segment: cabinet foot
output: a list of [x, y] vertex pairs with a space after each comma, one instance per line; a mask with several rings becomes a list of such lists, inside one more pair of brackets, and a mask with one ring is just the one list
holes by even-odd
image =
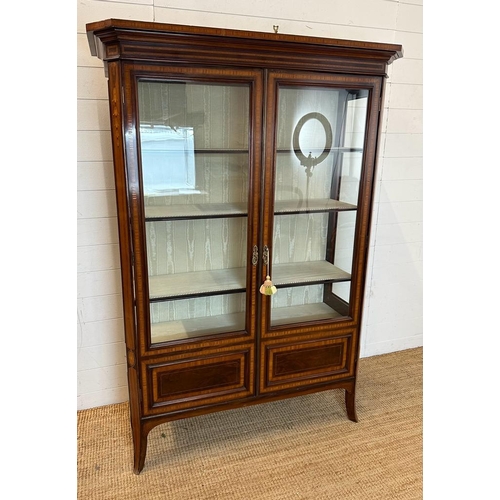
[[354, 422], [358, 422], [355, 405], [355, 390], [353, 387], [352, 391], [346, 390], [345, 391], [345, 401], [347, 413], [349, 420], [353, 421]]
[[141, 430], [140, 435], [134, 439], [134, 473], [138, 475], [142, 470], [144, 466], [145, 462], [147, 447], [148, 432]]

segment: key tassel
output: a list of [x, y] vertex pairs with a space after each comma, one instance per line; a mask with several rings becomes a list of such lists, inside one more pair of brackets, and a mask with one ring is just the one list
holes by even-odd
[[265, 277], [267, 278], [266, 279], [263, 284], [260, 288], [260, 293], [264, 295], [272, 295], [276, 293], [277, 292], [277, 288], [273, 284], [271, 280], [269, 275]]

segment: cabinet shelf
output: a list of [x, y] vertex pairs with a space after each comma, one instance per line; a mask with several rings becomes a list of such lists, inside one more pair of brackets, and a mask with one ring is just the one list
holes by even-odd
[[338, 211], [348, 211], [357, 209], [356, 205], [332, 199], [310, 199], [306, 200], [275, 200], [275, 214], [284, 214], [307, 213], [315, 212]]
[[[247, 215], [247, 203], [228, 202], [227, 203], [192, 204], [180, 205], [158, 206], [145, 206], [145, 213], [146, 221], [176, 220], [202, 218], [231, 217], [243, 217]], [[275, 214], [290, 214], [335, 211], [348, 211], [357, 209], [356, 205], [332, 199], [311, 199], [307, 200], [279, 200], [275, 201]]]
[[313, 261], [311, 262], [297, 262], [282, 264], [274, 264], [272, 270], [273, 274], [272, 278], [273, 282], [276, 286], [298, 286], [306, 284], [346, 281], [351, 280], [351, 275], [327, 261]]
[[152, 276], [149, 279], [150, 302], [171, 298], [178, 298], [191, 296], [210, 295], [221, 293], [231, 293], [244, 292], [246, 287], [245, 281], [246, 268], [233, 268], [216, 270], [204, 271], [187, 272], [175, 274]]
[[167, 342], [169, 341], [194, 338], [214, 334], [218, 334], [244, 330], [245, 326], [245, 315], [243, 312], [197, 318], [178, 320], [151, 324], [151, 339], [153, 343]]
[[[299, 148], [295, 149], [291, 148], [278, 148], [276, 151], [277, 154], [292, 153], [297, 153], [308, 154], [309, 152], [314, 153], [320, 154], [323, 152], [323, 148], [309, 148], [305, 147], [303, 148]], [[345, 153], [356, 152], [363, 152], [363, 148], [357, 147], [346, 147], [342, 146], [340, 147], [334, 147], [330, 148], [330, 151], [337, 152]]]
[[241, 217], [247, 215], [247, 203], [227, 202], [229, 203], [188, 204], [184, 205], [154, 206], [145, 206], [145, 215], [146, 221], [172, 220], [187, 219], [221, 217]]
[[[189, 272], [174, 274], [153, 276], [149, 277], [149, 286], [150, 302], [156, 302], [171, 299], [175, 299], [198, 296], [244, 292], [246, 288], [246, 267], [215, 270]], [[274, 264], [273, 269], [273, 281], [276, 286], [298, 286], [306, 284], [346, 281], [350, 280], [351, 275], [326, 261], [315, 261], [313, 262], [302, 262], [282, 264]]]
[[271, 326], [278, 326], [293, 323], [297, 323], [305, 321], [330, 320], [337, 318], [344, 317], [342, 314], [336, 311], [324, 303], [316, 303], [312, 304], [309, 304], [286, 307], [273, 308], [271, 314]]
[[195, 154], [248, 154], [250, 149], [239, 148], [195, 148], [194, 151]]
[[[200, 337], [212, 334], [219, 334], [245, 330], [245, 316], [243, 312], [199, 318], [187, 319], [156, 323], [151, 325], [151, 340], [156, 343]], [[298, 322], [308, 321], [329, 320], [344, 316], [323, 303], [315, 303], [296, 306], [273, 308], [272, 313], [271, 326], [278, 326]]]

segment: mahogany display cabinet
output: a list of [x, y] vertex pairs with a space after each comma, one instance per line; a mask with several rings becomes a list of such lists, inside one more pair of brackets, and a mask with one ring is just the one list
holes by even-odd
[[140, 473], [145, 463], [148, 433], [154, 426], [173, 420], [331, 389], [345, 390], [346, 416], [356, 422], [355, 393], [376, 158], [387, 66], [402, 55], [401, 45], [111, 19], [86, 25], [91, 53], [103, 61], [108, 84], [119, 235], [125, 336], [135, 473]]

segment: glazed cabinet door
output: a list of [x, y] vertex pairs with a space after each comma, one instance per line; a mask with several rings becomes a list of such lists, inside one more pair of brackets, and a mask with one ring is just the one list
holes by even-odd
[[253, 132], [261, 126], [261, 73], [257, 71], [134, 65], [126, 65], [125, 74], [127, 110], [125, 137], [128, 164], [127, 169], [132, 226], [136, 228], [133, 240], [136, 281], [137, 328], [142, 353], [161, 352], [162, 348], [184, 350], [217, 343], [253, 342], [255, 334], [257, 268], [253, 253], [258, 244], [258, 199], [252, 187], [259, 189], [260, 163], [260, 135]]
[[268, 249], [267, 273], [276, 287], [276, 293], [262, 298], [262, 342], [261, 352], [262, 392], [328, 381], [353, 374], [354, 354], [357, 346], [354, 332], [359, 322], [366, 255], [367, 236], [381, 83], [378, 78], [274, 72], [269, 75], [267, 94], [267, 120], [264, 213], [267, 222], [264, 226], [263, 243]]

